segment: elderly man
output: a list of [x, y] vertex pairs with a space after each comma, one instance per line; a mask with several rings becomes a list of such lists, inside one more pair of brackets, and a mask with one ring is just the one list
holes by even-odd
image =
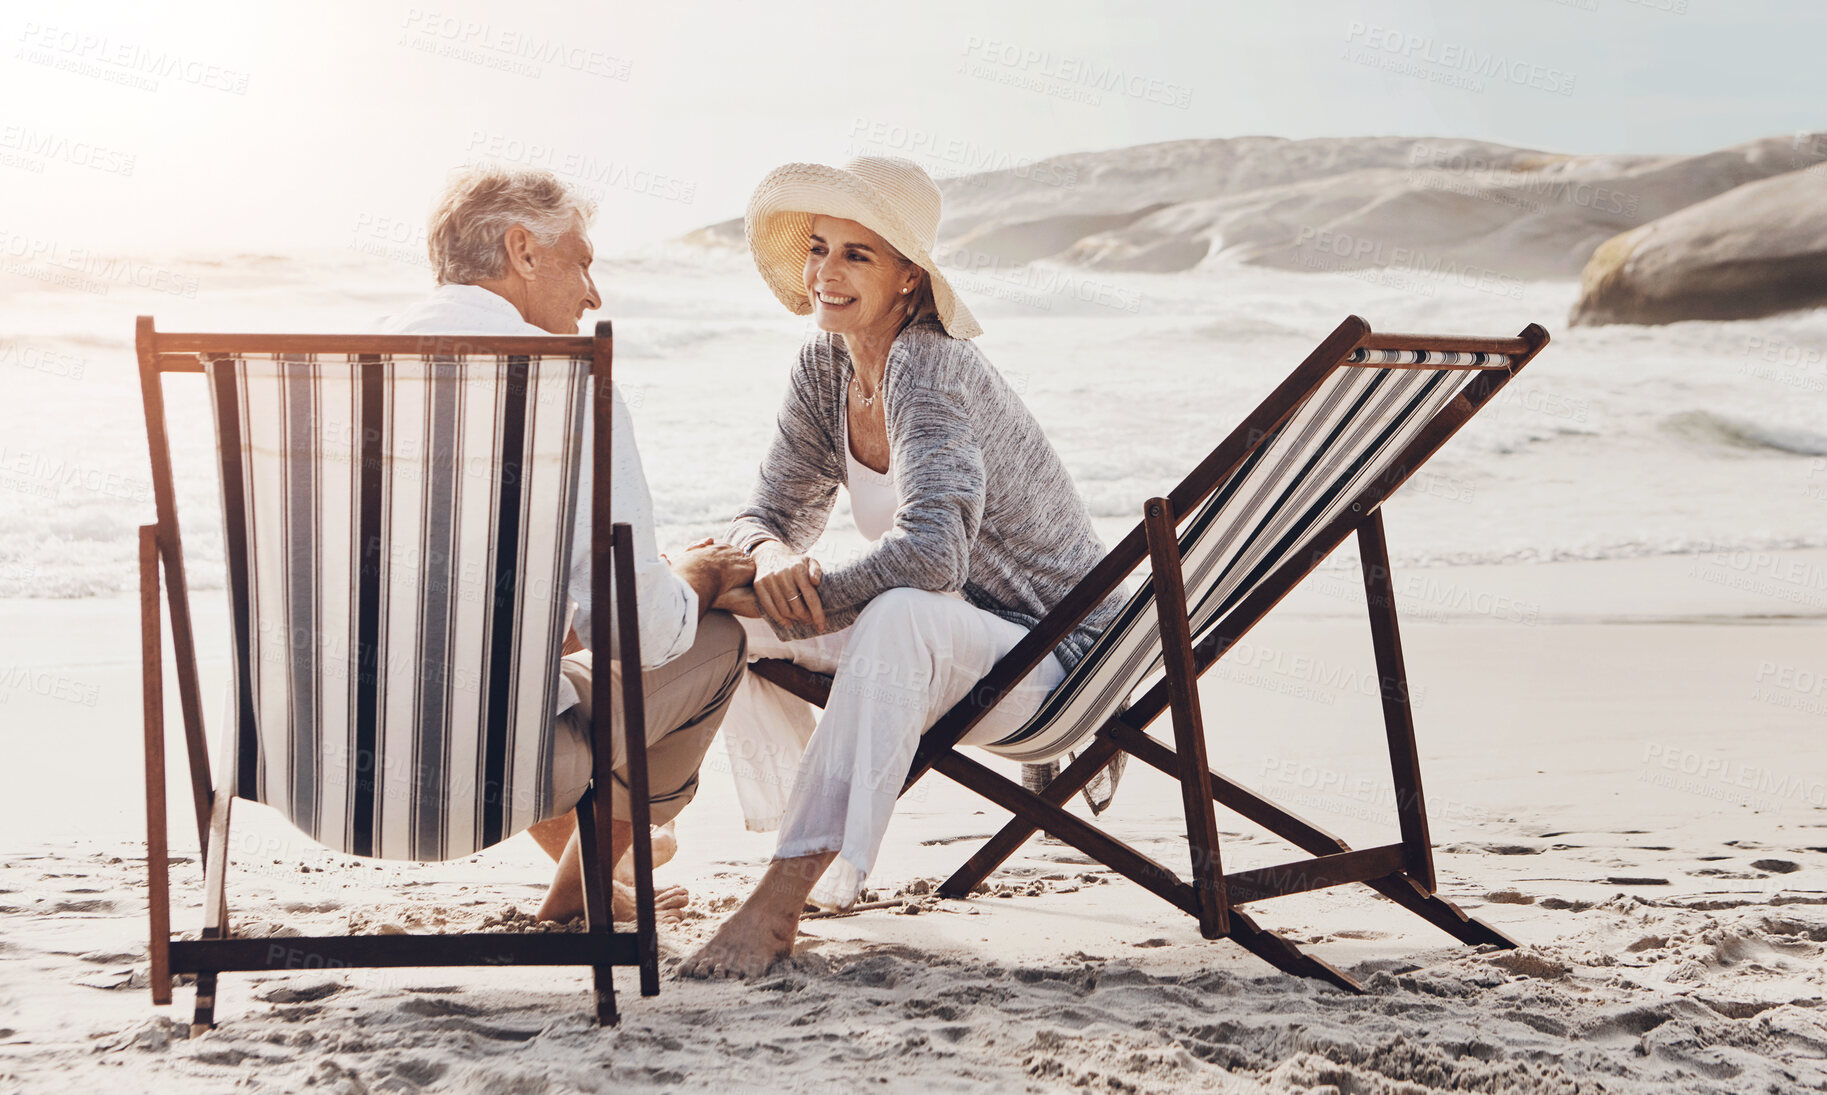
[[[590, 272], [594, 252], [585, 231], [595, 207], [547, 171], [484, 164], [456, 172], [429, 221], [429, 254], [439, 285], [427, 298], [385, 322], [388, 333], [467, 334], [576, 334], [581, 314], [602, 304]], [[669, 561], [657, 552], [649, 493], [626, 405], [618, 390], [613, 393], [612, 519], [632, 526], [645, 693], [652, 822], [667, 824], [696, 793], [699, 767], [745, 669], [744, 632], [731, 616], [711, 609], [722, 597], [752, 582], [753, 560], [735, 548], [707, 542], [685, 550]], [[589, 766], [590, 650], [591, 644], [588, 506], [578, 506], [570, 587], [577, 650], [562, 661], [556, 753], [582, 786]], [[566, 812], [532, 827], [534, 837], [559, 864], [539, 918], [565, 921], [584, 912], [578, 843], [571, 803], [559, 803]], [[615, 795], [611, 853], [619, 862], [632, 837], [625, 790]], [[658, 896], [662, 909], [678, 909], [687, 898], [676, 886]], [[618, 780], [625, 767], [618, 710], [614, 767]], [[581, 468], [580, 498], [589, 499], [591, 462]], [[617, 894], [618, 914], [632, 914], [626, 894]], [[614, 627], [605, 631], [605, 648], [614, 656]], [[590, 452], [587, 416], [583, 451]]]

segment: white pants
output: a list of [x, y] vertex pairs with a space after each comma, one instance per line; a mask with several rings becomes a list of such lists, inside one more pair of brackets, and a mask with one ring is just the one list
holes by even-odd
[[[830, 698], [814, 730], [809, 706], [772, 684], [748, 673], [724, 722], [724, 733], [745, 814], [752, 829], [781, 828], [775, 859], [836, 852], [838, 856], [811, 896], [818, 905], [843, 908], [853, 903], [871, 868], [921, 736], [1027, 633], [1026, 629], [954, 596], [899, 587], [876, 596], [848, 629], [807, 640], [780, 641], [764, 621], [744, 619], [751, 658], [787, 658], [813, 671], [835, 675]], [[963, 744], [987, 744], [1015, 732], [1066, 675], [1056, 656], [1050, 654], [965, 736]], [[781, 804], [782, 774], [794, 759], [791, 789]]]

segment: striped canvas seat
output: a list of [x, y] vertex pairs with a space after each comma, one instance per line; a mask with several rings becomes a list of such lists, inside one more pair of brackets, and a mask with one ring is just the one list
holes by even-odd
[[[1500, 354], [1359, 349], [1353, 351], [1271, 436], [1184, 523], [1180, 543], [1193, 641], [1209, 636], [1232, 610], [1280, 564], [1295, 555], [1367, 485], [1383, 473], [1418, 431], [1477, 374], [1466, 366], [1506, 366], [1510, 359]], [[1002, 756], [1027, 762], [1047, 761], [1077, 747], [1093, 735], [1163, 662], [1153, 584], [1145, 582], [1082, 660], [1022, 728], [986, 748]]]
[[[1438, 895], [1381, 505], [1548, 343], [1548, 332], [1534, 323], [1513, 339], [1379, 333], [1350, 315], [1171, 491], [1142, 503], [1142, 519], [977, 685], [921, 737], [902, 794], [930, 772], [941, 773], [1014, 816], [937, 887], [939, 895], [964, 900], [1039, 830], [1196, 918], [1204, 939], [1230, 938], [1275, 967], [1361, 993], [1361, 981], [1261, 926], [1241, 906], [1275, 897], [1361, 883], [1468, 945], [1516, 946], [1517, 942]], [[1199, 678], [1351, 536], [1356, 537], [1401, 841], [1358, 848], [1214, 769], [1208, 760]], [[1025, 725], [987, 749], [1029, 763], [1076, 750], [1077, 756], [1039, 787], [1024, 787], [966, 754], [958, 745], [1061, 640], [1146, 561], [1149, 578]], [[1064, 808], [1073, 797], [1125, 757], [1145, 763], [1174, 782], [1186, 823], [1189, 876]], [[1226, 871], [1216, 813], [1220, 806], [1302, 851], [1304, 859]], [[786, 662], [762, 660], [752, 670], [815, 704], [829, 696], [829, 680]], [[1171, 740], [1150, 733], [1152, 723], [1171, 712]]]
[[590, 357], [325, 355], [218, 356], [207, 363], [222, 461], [227, 563], [246, 583], [232, 583], [237, 669], [232, 713], [237, 795], [271, 805], [317, 841], [352, 855], [437, 861], [473, 854], [571, 806], [555, 784], [554, 710], [568, 605], [566, 591], [591, 361]]

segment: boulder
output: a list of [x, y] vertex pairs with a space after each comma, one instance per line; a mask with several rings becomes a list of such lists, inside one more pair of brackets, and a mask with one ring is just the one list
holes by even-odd
[[1569, 318], [1572, 325], [1663, 324], [1685, 320], [1740, 319], [1827, 305], [1827, 163], [1746, 184], [1613, 237], [1598, 247], [1581, 274], [1582, 292]]

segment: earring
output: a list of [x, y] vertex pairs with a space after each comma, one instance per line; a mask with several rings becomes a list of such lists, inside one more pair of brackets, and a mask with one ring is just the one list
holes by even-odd
[[908, 293], [911, 289], [904, 287], [899, 291], [903, 294]]

